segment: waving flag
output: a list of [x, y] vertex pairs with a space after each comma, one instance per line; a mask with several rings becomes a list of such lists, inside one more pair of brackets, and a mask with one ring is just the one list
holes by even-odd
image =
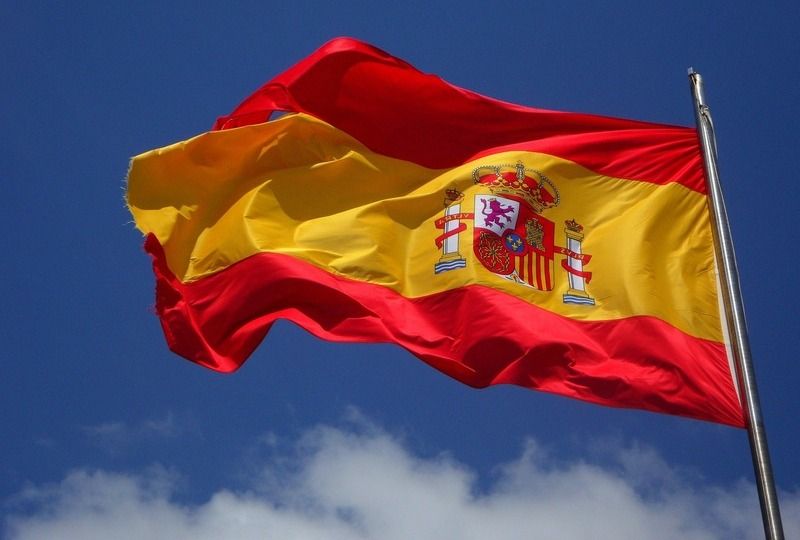
[[[714, 253], [700, 149], [694, 129], [597, 116], [542, 110], [497, 101], [451, 85], [373, 47], [351, 39], [336, 39], [263, 86], [206, 134], [134, 157], [128, 178], [128, 204], [153, 258], [157, 284], [157, 309], [170, 349], [190, 360], [219, 371], [234, 371], [249, 357], [277, 318], [291, 320], [319, 337], [335, 341], [396, 343], [446, 374], [474, 387], [508, 383], [612, 406], [639, 408], [739, 426], [745, 424], [733, 380], [720, 313]], [[291, 113], [270, 121], [275, 110]]]

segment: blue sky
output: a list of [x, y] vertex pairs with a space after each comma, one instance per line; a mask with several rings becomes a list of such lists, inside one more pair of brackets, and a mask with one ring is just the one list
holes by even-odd
[[478, 538], [502, 530], [507, 538], [642, 538], [758, 538], [761, 531], [746, 433], [732, 428], [644, 412], [611, 409], [511, 387], [472, 390], [441, 375], [399, 349], [386, 345], [344, 345], [321, 342], [288, 323], [279, 323], [242, 370], [226, 377], [200, 368], [168, 352], [156, 317], [150, 264], [122, 201], [129, 157], [201, 133], [259, 85], [333, 37], [345, 34], [363, 39], [453, 83], [501, 99], [533, 106], [688, 125], [694, 124], [686, 69], [692, 65], [703, 75], [716, 126], [722, 179], [737, 251], [754, 359], [788, 537], [800, 534], [800, 459], [797, 454], [800, 369], [792, 341], [798, 335], [797, 236], [800, 189], [794, 175], [800, 106], [799, 4], [779, 1], [757, 10], [750, 3], [640, 2], [493, 3], [229, 3], [84, 3], [80, 5], [18, 2], [2, 5], [0, 115], [5, 130], [0, 155], [4, 280], [0, 280], [3, 376], [0, 380], [0, 494], [4, 536], [10, 538], [291, 538]]

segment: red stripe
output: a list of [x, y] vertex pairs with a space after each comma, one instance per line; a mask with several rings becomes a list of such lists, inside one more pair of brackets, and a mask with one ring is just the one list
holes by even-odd
[[542, 264], [541, 257], [537, 254], [535, 255], [536, 273], [536, 287], [540, 290], [544, 290], [542, 279]]
[[543, 257], [538, 254], [537, 253], [537, 257], [541, 257], [541, 263], [544, 269], [545, 289], [543, 290], [551, 291], [553, 286], [551, 279], [551, 260], [545, 257]]
[[236, 370], [261, 341], [277, 318], [291, 320], [317, 336], [337, 342], [395, 342], [444, 373], [474, 387], [508, 383], [611, 406], [637, 408], [707, 420], [741, 427], [745, 424], [732, 385], [725, 350], [721, 344], [687, 336], [662, 321], [647, 316], [600, 322], [575, 321], [552, 313], [495, 290], [480, 286], [471, 286], [410, 300], [384, 287], [335, 276], [299, 260], [283, 255], [265, 253], [249, 257], [218, 273], [195, 282], [182, 284], [167, 268], [162, 247], [151, 234], [144, 247], [153, 256], [157, 285], [157, 308], [169, 346], [175, 352], [206, 367], [225, 372]]
[[436, 76], [422, 73], [409, 64], [367, 44], [349, 38], [339, 38], [330, 42], [256, 91], [230, 114], [218, 120], [214, 129], [224, 129], [266, 121], [274, 110], [303, 112], [313, 115], [348, 133], [376, 152], [432, 168], [450, 168], [479, 157], [510, 149], [542, 152], [574, 161], [600, 174], [661, 184], [677, 182], [705, 194], [705, 185], [698, 140], [694, 129], [592, 115], [543, 110], [502, 102], [453, 86]]
[[525, 266], [527, 267], [526, 280], [530, 285], [534, 284], [533, 268], [532, 257], [530, 253], [529, 253], [524, 256]]

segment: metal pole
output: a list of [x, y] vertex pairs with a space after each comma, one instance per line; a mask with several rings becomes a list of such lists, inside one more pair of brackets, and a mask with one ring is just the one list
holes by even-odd
[[750, 351], [748, 336], [733, 245], [718, 174], [716, 144], [710, 112], [705, 100], [701, 76], [690, 67], [689, 77], [694, 99], [696, 125], [702, 148], [708, 188], [717, 263], [719, 267], [722, 297], [726, 312], [725, 317], [737, 371], [741, 399], [747, 418], [747, 428], [760, 502], [765, 535], [768, 540], [783, 540], [784, 536], [767, 443], [766, 433], [762, 417]]

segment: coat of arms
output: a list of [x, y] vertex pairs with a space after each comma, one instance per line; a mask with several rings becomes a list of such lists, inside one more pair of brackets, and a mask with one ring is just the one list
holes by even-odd
[[564, 255], [559, 268], [567, 274], [568, 286], [563, 298], [564, 303], [594, 304], [594, 300], [586, 291], [586, 285], [591, 279], [591, 272], [584, 271], [584, 265], [589, 263], [591, 256], [582, 252], [583, 227], [574, 220], [566, 220], [564, 229], [566, 246], [556, 246], [556, 224], [542, 215], [545, 211], [558, 205], [561, 198], [555, 184], [543, 173], [518, 162], [514, 165], [484, 165], [476, 167], [472, 173], [475, 189], [473, 212], [462, 212], [463, 194], [453, 189], [446, 191], [444, 216], [436, 220], [436, 227], [443, 230], [435, 242], [442, 250], [442, 256], [433, 269], [438, 273], [465, 268], [468, 263], [458, 250], [458, 236], [467, 228], [464, 221], [473, 220], [473, 251], [476, 259], [490, 272], [520, 285], [542, 291], [552, 291], [556, 285], [555, 260], [557, 255]]

